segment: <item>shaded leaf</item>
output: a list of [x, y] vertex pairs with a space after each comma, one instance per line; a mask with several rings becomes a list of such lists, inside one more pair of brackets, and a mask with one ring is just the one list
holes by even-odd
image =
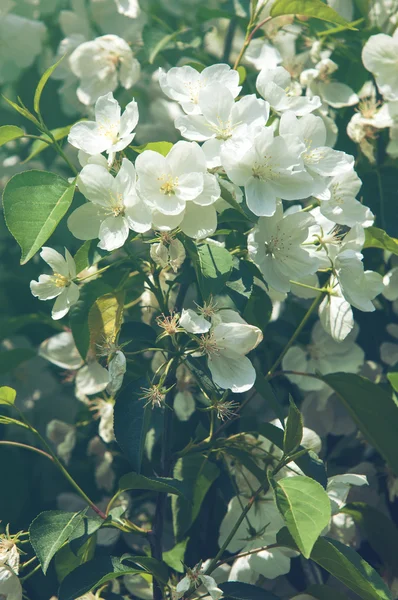
[[365, 229], [365, 241], [364, 248], [378, 248], [389, 251], [398, 256], [398, 239], [390, 237], [385, 231], [376, 227], [370, 227]]
[[291, 396], [289, 394], [289, 402], [290, 404], [288, 416], [284, 433], [283, 444], [283, 450], [285, 455], [289, 455], [295, 452], [299, 448], [303, 434], [303, 426], [302, 417]]
[[278, 597], [262, 588], [246, 583], [235, 581], [229, 581], [224, 583], [218, 584], [218, 587], [224, 592], [223, 598], [234, 600], [278, 600]]
[[96, 536], [94, 535], [86, 540], [75, 554], [72, 550], [70, 544], [65, 545], [56, 553], [54, 561], [55, 568], [58, 580], [60, 584], [66, 576], [79, 566], [93, 559], [96, 546]]
[[264, 332], [270, 320], [272, 312], [272, 303], [269, 296], [263, 289], [254, 284], [252, 292], [242, 315], [245, 320], [250, 324], [259, 327]]
[[119, 491], [124, 491], [136, 489], [139, 490], [150, 490], [158, 492], [163, 492], [169, 494], [174, 494], [187, 497], [187, 490], [184, 482], [176, 479], [161, 477], [148, 477], [135, 473], [128, 473], [119, 479]]
[[70, 185], [65, 179], [52, 173], [41, 171], [32, 170], [14, 175], [7, 184], [3, 193], [4, 216], [8, 228], [22, 249], [21, 264], [28, 262], [45, 243], [54, 231], [70, 206], [73, 199], [75, 188], [74, 184]]

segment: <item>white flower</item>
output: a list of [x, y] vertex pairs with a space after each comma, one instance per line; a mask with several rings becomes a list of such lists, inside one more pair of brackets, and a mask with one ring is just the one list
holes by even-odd
[[352, 473], [347, 474], [337, 475], [328, 479], [327, 490], [326, 490], [330, 500], [332, 509], [332, 515], [336, 514], [342, 509], [346, 502], [351, 486], [361, 486], [369, 484], [366, 476]]
[[222, 590], [218, 588], [216, 582], [213, 577], [204, 574], [201, 564], [198, 564], [193, 569], [189, 569], [186, 576], [176, 585], [176, 598], [179, 599], [188, 591], [191, 586], [197, 587], [203, 585], [206, 590], [210, 595], [213, 600], [219, 600], [223, 594]]
[[138, 0], [115, 0], [117, 8], [119, 13], [129, 18], [136, 19], [140, 13], [140, 9], [139, 5]]
[[99, 97], [115, 90], [119, 84], [126, 89], [130, 89], [139, 78], [140, 72], [140, 66], [138, 62], [133, 56], [131, 49], [125, 40], [115, 35], [104, 35], [93, 40], [82, 43], [75, 49], [69, 58], [70, 67], [75, 76], [80, 79], [80, 84], [77, 90], [78, 99], [85, 105], [93, 104]]
[[385, 298], [390, 301], [394, 301], [398, 299], [398, 266], [387, 272], [385, 276], [383, 277], [384, 289], [382, 293]]
[[319, 315], [320, 321], [325, 331], [337, 342], [342, 342], [347, 337], [354, 327], [354, 321], [352, 309], [350, 304], [344, 297], [337, 279], [332, 275], [329, 286], [333, 291], [324, 298], [319, 307]]
[[311, 255], [301, 244], [307, 239], [310, 225], [314, 222], [313, 218], [310, 214], [303, 212], [298, 212], [283, 215], [282, 203], [278, 203], [275, 214], [271, 217], [261, 217], [256, 226], [248, 236], [248, 248], [249, 256], [262, 272], [266, 281], [271, 287], [280, 292], [288, 292], [291, 288], [290, 280], [296, 281], [301, 277], [316, 272], [319, 266], [319, 262], [315, 254]]
[[41, 51], [46, 32], [46, 27], [42, 22], [35, 20], [31, 20], [15, 14], [0, 14], [0, 46], [2, 50], [0, 58], [0, 84], [15, 81], [20, 77], [21, 71], [28, 68], [34, 61]]
[[22, 595], [23, 593], [21, 584], [19, 579], [12, 568], [7, 566], [8, 565], [0, 566], [0, 596], [8, 600], [22, 600]]
[[55, 444], [57, 454], [67, 465], [69, 461], [76, 442], [76, 430], [75, 426], [66, 423], [57, 419], [54, 419], [47, 424], [46, 433], [47, 437]]
[[[321, 323], [317, 322], [312, 331], [310, 344], [304, 348], [294, 346], [288, 350], [282, 362], [283, 370], [325, 375], [336, 372], [343, 372], [358, 373], [364, 362], [364, 352], [355, 342], [359, 329], [353, 331], [341, 342], [335, 341], [322, 327]], [[305, 391], [320, 390], [326, 385], [320, 380], [302, 375], [294, 375], [290, 374], [286, 376]]]
[[192, 67], [188, 65], [181, 67], [173, 67], [168, 72], [160, 71], [159, 79], [159, 83], [164, 93], [170, 98], [180, 103], [184, 111], [188, 114], [201, 114], [201, 109], [199, 106], [199, 93], [203, 90], [215, 83], [221, 84], [224, 89], [228, 89], [234, 99], [238, 95], [241, 89], [239, 85], [239, 73], [231, 68], [226, 64], [217, 64], [205, 68], [200, 73]]
[[302, 156], [305, 168], [317, 183], [322, 191], [327, 185], [325, 178], [342, 174], [353, 169], [354, 158], [344, 152], [337, 151], [331, 148], [326, 145], [327, 134], [326, 127], [321, 117], [316, 116], [312, 114], [306, 115], [298, 119], [292, 111], [287, 111], [281, 117], [279, 127], [279, 133], [286, 136], [293, 135], [297, 136], [305, 145], [305, 150]]
[[222, 148], [222, 164], [232, 182], [245, 188], [246, 204], [255, 215], [271, 217], [275, 212], [277, 199], [292, 200], [306, 198], [312, 194], [314, 185], [313, 179], [306, 171], [301, 157], [305, 150], [305, 144], [295, 136], [285, 137], [281, 136], [275, 137], [271, 128], [265, 128], [253, 140], [235, 144], [231, 143]]
[[270, 105], [276, 112], [281, 113], [287, 110], [291, 110], [299, 117], [312, 112], [321, 106], [321, 102], [319, 98], [315, 96], [311, 98], [302, 95], [302, 89], [299, 83], [292, 81], [291, 76], [287, 70], [282, 67], [277, 67], [273, 69], [265, 68], [258, 74], [256, 86], [259, 93]]
[[38, 352], [39, 356], [40, 356], [59, 367], [64, 369], [73, 370], [77, 370], [83, 365], [83, 361], [75, 345], [72, 333], [69, 331], [64, 331], [45, 340], [41, 343]]
[[40, 256], [53, 270], [53, 275], [39, 275], [39, 281], [30, 281], [30, 288], [33, 295], [41, 300], [47, 300], [57, 298], [52, 309], [52, 318], [56, 320], [60, 319], [67, 314], [71, 306], [77, 302], [79, 297], [79, 287], [72, 281], [76, 276], [76, 266], [73, 258], [66, 248], [65, 251], [65, 258], [52, 248], [47, 247], [43, 247]]
[[352, 227], [358, 224], [364, 227], [368, 227], [372, 225], [374, 220], [374, 216], [370, 209], [357, 200], [356, 198], [362, 185], [362, 183], [355, 171], [351, 168], [348, 170], [335, 175], [328, 186], [328, 192], [329, 198], [321, 197], [320, 206], [320, 211], [326, 218], [335, 223]]
[[132, 132], [137, 125], [139, 116], [137, 104], [135, 101], [130, 102], [126, 107], [122, 115], [119, 103], [114, 98], [112, 92], [99, 97], [95, 105], [95, 121], [82, 121], [76, 124], [72, 127], [68, 136], [68, 140], [70, 144], [90, 155], [98, 155], [105, 151], [109, 154], [109, 162], [112, 163], [115, 153], [122, 150], [128, 146], [136, 135]]
[[398, 100], [398, 67], [397, 63], [398, 47], [398, 28], [392, 36], [387, 35], [383, 33], [371, 36], [366, 43], [362, 52], [362, 58], [365, 68], [375, 76], [376, 83], [381, 94], [388, 100]]
[[87, 396], [94, 395], [106, 389], [110, 379], [108, 371], [96, 361], [90, 361], [82, 367], [79, 370], [76, 376], [75, 384], [76, 388], [75, 392], [77, 397], [85, 399], [86, 394]]
[[127, 239], [130, 229], [140, 233], [148, 231], [151, 226], [151, 215], [150, 211], [137, 194], [136, 185], [136, 174], [134, 166], [128, 159], [124, 158], [120, 169], [115, 178], [102, 166], [95, 164], [89, 164], [83, 168], [78, 178], [79, 189], [90, 202], [82, 205], [71, 214], [68, 220], [68, 227], [74, 236], [83, 240], [99, 238], [99, 247], [109, 251], [122, 247]]
[[179, 227], [186, 235], [196, 238], [204, 238], [216, 231], [217, 223], [217, 215], [214, 204], [220, 195], [220, 188], [215, 176], [207, 172], [205, 155], [198, 144], [181, 141], [175, 144], [166, 157], [148, 149], [138, 156], [135, 163], [138, 177], [138, 190], [141, 197], [152, 212], [152, 223], [155, 228], [166, 231]]
[[180, 116], [175, 121], [175, 125], [180, 131], [183, 137], [193, 141], [204, 142], [203, 149], [207, 158], [207, 164], [209, 168], [215, 168], [221, 164], [220, 152], [228, 141], [239, 139], [245, 139], [250, 133], [260, 132], [269, 118], [269, 106], [267, 102], [258, 98], [254, 95], [246, 95], [236, 103], [232, 93], [220, 83], [214, 83], [198, 93], [198, 105], [202, 113]]
[[199, 344], [201, 352], [207, 356], [207, 363], [215, 384], [224, 389], [229, 389], [236, 393], [242, 393], [252, 388], [256, 378], [256, 373], [251, 361], [245, 356], [262, 341], [263, 337], [261, 330], [243, 320], [236, 311], [225, 309], [218, 311], [212, 318], [212, 323], [200, 315], [189, 309], [183, 311], [179, 323], [186, 331], [196, 334], [202, 334]]
[[118, 392], [122, 385], [124, 376], [126, 372], [126, 358], [124, 354], [119, 350], [117, 350], [112, 357], [109, 362], [108, 366], [109, 376], [110, 380], [106, 390], [110, 395], [114, 395]]
[[283, 60], [282, 56], [278, 49], [273, 45], [261, 38], [255, 38], [250, 43], [245, 53], [244, 58], [245, 62], [249, 63], [254, 66], [255, 69], [260, 70], [264, 68], [271, 69], [275, 69]]
[[331, 80], [331, 75], [338, 69], [338, 65], [328, 57], [329, 53], [327, 52], [324, 58], [317, 63], [314, 68], [302, 71], [300, 77], [300, 81], [302, 85], [307, 87], [306, 95], [313, 98], [320, 96], [323, 101], [334, 108], [340, 108], [346, 106], [351, 106], [357, 104], [359, 100], [358, 95], [347, 85], [343, 83]]
[[[162, 240], [158, 243], [151, 244], [150, 255], [153, 261], [162, 268], [170, 266], [175, 273], [177, 272], [185, 260], [186, 254], [183, 244], [177, 239], [172, 238], [169, 240]], [[168, 247], [164, 242], [168, 241]]]

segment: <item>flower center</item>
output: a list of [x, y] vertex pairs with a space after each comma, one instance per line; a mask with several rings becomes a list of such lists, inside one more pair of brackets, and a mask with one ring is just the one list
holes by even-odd
[[61, 288], [63, 287], [67, 287], [70, 283], [70, 282], [69, 278], [63, 275], [54, 272], [53, 276], [53, 280], [56, 286], [57, 287]]
[[162, 182], [160, 186], [160, 190], [164, 195], [171, 196], [175, 194], [175, 189], [178, 185], [178, 181], [179, 181], [178, 177], [172, 177], [172, 175], [163, 175], [157, 179]]
[[199, 344], [201, 351], [208, 356], [215, 354], [219, 354], [220, 349], [219, 348], [216, 340], [212, 332], [206, 335], [201, 335], [201, 338]]
[[264, 162], [259, 163], [259, 162], [254, 163], [252, 170], [252, 176], [256, 179], [266, 180], [270, 180], [277, 179], [279, 175], [275, 172], [275, 168], [271, 161], [269, 156], [265, 155], [264, 158]]

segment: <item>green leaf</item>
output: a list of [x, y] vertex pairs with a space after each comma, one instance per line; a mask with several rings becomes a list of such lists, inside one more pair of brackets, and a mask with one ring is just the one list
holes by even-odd
[[163, 561], [170, 567], [179, 573], [184, 573], [185, 569], [183, 563], [187, 545], [190, 538], [186, 538], [186, 539], [176, 544], [172, 549], [168, 551], [163, 553]]
[[231, 274], [233, 266], [233, 262], [231, 254], [224, 248], [213, 244], [204, 244], [197, 246], [189, 243], [188, 248], [197, 276], [200, 290], [204, 299], [207, 299], [211, 296], [215, 296], [222, 291]]
[[264, 332], [269, 322], [272, 311], [272, 303], [269, 296], [263, 289], [254, 284], [253, 289], [242, 316], [249, 324], [257, 326]]
[[0, 388], [0, 404], [13, 405], [15, 401], [16, 395], [16, 391], [12, 388], [7, 386], [3, 386], [1, 387]]
[[[391, 594], [384, 582], [375, 570], [356, 552], [351, 548], [335, 540], [325, 537], [320, 537], [316, 542], [312, 551], [310, 558], [328, 572], [354, 592], [364, 600], [392, 600]], [[277, 543], [282, 546], [290, 548], [294, 550], [298, 549], [286, 528], [283, 528], [277, 535]]]
[[59, 176], [49, 172], [32, 170], [14, 175], [9, 181], [4, 189], [3, 200], [5, 221], [10, 231], [22, 249], [21, 264], [28, 262], [45, 243], [54, 231], [60, 221], [67, 211], [73, 199], [75, 188], [74, 184], [70, 185], [66, 180]]
[[321, 377], [335, 392], [355, 421], [367, 440], [384, 458], [396, 475], [398, 475], [398, 457], [396, 441], [396, 436], [398, 429], [398, 407], [393, 398], [391, 392], [365, 378], [358, 375], [346, 373], [336, 373]]
[[358, 502], [347, 504], [341, 512], [350, 515], [367, 539], [371, 547], [373, 548], [385, 565], [389, 565], [392, 568], [394, 575], [398, 575], [398, 528], [390, 518], [375, 508], [364, 503]]
[[122, 322], [125, 292], [118, 292], [104, 295], [97, 299], [90, 308], [88, 316], [88, 323], [90, 334], [90, 340], [91, 348], [96, 352], [98, 348], [104, 341], [111, 342], [115, 342], [119, 333]]
[[[62, 583], [58, 594], [59, 600], [75, 600], [84, 594], [91, 591], [116, 578], [126, 575], [145, 573], [152, 573], [154, 570], [159, 571], [159, 564], [161, 568], [163, 564], [154, 559], [147, 557], [128, 557], [130, 563], [135, 558], [134, 566], [128, 565], [119, 557], [107, 556], [99, 556], [94, 559], [80, 566], [67, 576]], [[148, 565], [151, 565], [151, 571]], [[161, 569], [162, 574], [164, 569]]]
[[146, 477], [137, 473], [128, 473], [119, 479], [119, 491], [124, 491], [136, 489], [139, 490], [150, 490], [158, 492], [163, 492], [169, 494], [173, 494], [186, 497], [186, 491], [187, 492], [185, 484], [179, 480], [170, 478], [160, 477]]
[[[81, 548], [86, 545], [86, 544], [89, 539], [93, 539], [93, 535], [103, 526], [105, 522], [110, 521], [110, 517], [106, 520], [96, 515], [92, 517], [84, 517], [82, 521], [80, 521], [69, 539], [69, 545], [73, 553], [77, 556], [81, 556]], [[87, 558], [86, 562], [92, 558]]]
[[245, 67], [241, 65], [242, 66], [239, 66], [237, 70], [239, 74], [239, 85], [242, 85], [246, 79], [247, 73]]
[[134, 150], [136, 153], [140, 154], [146, 150], [151, 150], [157, 152], [163, 156], [167, 156], [167, 155], [173, 146], [173, 143], [165, 141], [161, 141], [157, 142], [150, 142], [146, 144], [139, 146], [131, 146], [130, 148]]
[[[27, 158], [22, 161], [22, 165], [28, 162], [39, 154], [44, 150], [50, 147], [53, 142], [50, 137], [46, 134], [41, 133], [41, 137], [49, 141], [50, 144], [40, 140], [35, 140], [31, 146], [30, 153]], [[55, 140], [58, 141], [64, 138], [68, 135], [72, 125], [69, 125], [64, 127], [52, 129], [51, 133]]]
[[75, 554], [72, 550], [70, 544], [65, 545], [56, 553], [54, 561], [55, 568], [59, 584], [63, 581], [66, 576], [79, 566], [93, 559], [95, 553], [96, 543], [96, 536], [92, 534], [78, 550]]
[[184, 537], [198, 516], [200, 511], [201, 506], [210, 487], [220, 474], [218, 467], [204, 456], [200, 454], [193, 454], [184, 456], [178, 460], [175, 466], [173, 475], [177, 479], [184, 482], [188, 488], [192, 490], [192, 502], [180, 497], [172, 496], [173, 527], [175, 536], [178, 542]]
[[152, 413], [151, 407], [147, 405], [147, 400], [142, 397], [144, 388], [148, 387], [148, 381], [143, 378], [134, 382], [132, 388], [129, 388], [117, 399], [114, 410], [114, 429], [116, 440], [120, 447], [132, 466], [135, 472], [140, 473], [145, 444], [146, 435], [148, 431]]
[[392, 372], [394, 373], [389, 373], [387, 374], [387, 378], [390, 382], [391, 386], [393, 387], [394, 391], [398, 392], [398, 372]]
[[260, 370], [256, 368], [256, 374], [255, 389], [271, 407], [275, 414], [278, 418], [283, 428], [284, 428], [284, 422], [285, 414], [283, 408], [279, 402], [273, 390], [271, 383], [267, 381]]
[[305, 590], [305, 594], [307, 594], [318, 600], [349, 600], [348, 596], [347, 596], [339, 591], [334, 587], [331, 587], [327, 585], [314, 584]]
[[384, 230], [374, 227], [370, 227], [365, 229], [365, 241], [364, 248], [378, 248], [389, 251], [398, 256], [398, 239], [390, 237]]
[[11, 125], [0, 126], [0, 147], [12, 140], [17, 139], [24, 136], [25, 132], [19, 127]]
[[15, 103], [4, 96], [3, 97], [3, 98], [13, 109], [24, 117], [32, 122], [39, 128], [40, 124], [36, 117], [23, 105], [19, 97], [18, 100], [20, 104]]
[[168, 582], [169, 576], [169, 571], [167, 566], [165, 563], [151, 557], [145, 556], [125, 554], [120, 558], [124, 562], [132, 562], [141, 567], [148, 573], [152, 574], [160, 583], [165, 584]]
[[278, 600], [278, 597], [262, 588], [246, 583], [235, 581], [230, 581], [217, 585], [223, 592], [223, 598], [234, 600]]
[[97, 299], [104, 295], [113, 291], [112, 287], [101, 279], [97, 279], [84, 285], [81, 290], [78, 302], [72, 306], [69, 313], [71, 329], [76, 346], [83, 359], [85, 359], [90, 345], [90, 331], [88, 319], [89, 313], [91, 308]]
[[292, 455], [300, 446], [303, 434], [303, 426], [302, 417], [291, 396], [289, 394], [289, 400], [290, 406], [286, 425], [284, 433], [283, 444], [283, 450], [285, 455]]
[[[305, 475], [315, 480], [325, 489], [327, 485], [327, 476], [324, 463], [314, 452], [308, 451], [305, 455], [295, 460], [296, 463]], [[269, 440], [279, 448], [283, 450], [283, 430], [270, 423], [259, 423], [255, 429], [255, 431]]]
[[309, 477], [301, 476], [289, 477], [278, 480], [270, 480], [274, 491], [277, 506], [298, 548], [305, 558], [309, 558], [315, 543], [324, 528], [328, 526], [331, 516], [331, 507], [329, 498], [326, 492], [319, 483]]
[[77, 274], [99, 262], [101, 259], [107, 255], [107, 252], [99, 248], [98, 247], [98, 240], [88, 240], [83, 243], [77, 251], [74, 258], [76, 265], [76, 270]]
[[308, 16], [334, 23], [338, 25], [348, 25], [348, 22], [333, 9], [320, 0], [276, 0], [271, 9], [270, 15], [273, 17], [295, 14]]
[[56, 63], [48, 68], [44, 73], [39, 81], [35, 91], [34, 98], [34, 109], [37, 114], [40, 115], [40, 101], [42, 93], [47, 82], [50, 77], [59, 64], [63, 60], [64, 56], [62, 56]]
[[29, 528], [29, 534], [30, 542], [37, 556], [44, 574], [45, 574], [53, 557], [58, 551], [69, 539], [80, 522], [83, 520], [84, 512], [75, 513], [56, 510], [43, 512], [34, 519]]
[[28, 348], [18, 348], [5, 351], [0, 353], [0, 375], [11, 372], [16, 368], [22, 363], [36, 356], [36, 352], [32, 349]]

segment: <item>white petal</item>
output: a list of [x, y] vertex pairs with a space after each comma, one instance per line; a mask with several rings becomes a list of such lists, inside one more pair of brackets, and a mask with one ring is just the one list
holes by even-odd
[[74, 237], [81, 240], [91, 240], [99, 237], [99, 232], [102, 221], [107, 217], [107, 212], [101, 207], [90, 202], [87, 202], [72, 212], [68, 219], [67, 224], [69, 229]]
[[195, 401], [192, 395], [188, 390], [183, 390], [185, 391], [178, 392], [175, 396], [173, 404], [173, 408], [176, 415], [179, 420], [184, 422], [189, 420], [192, 415], [195, 411], [196, 406]]
[[344, 340], [352, 330], [354, 326], [354, 322], [352, 310], [350, 304], [341, 296], [326, 296], [319, 307], [319, 314], [320, 320], [326, 332], [330, 334], [335, 341], [340, 342]]
[[38, 354], [53, 364], [57, 365], [61, 368], [75, 370], [81, 367], [83, 363], [83, 361], [75, 345], [72, 333], [68, 331], [64, 331], [49, 338], [40, 344]]
[[212, 375], [214, 383], [223, 389], [230, 389], [235, 393], [242, 393], [247, 391], [253, 387], [256, 379], [256, 372], [250, 360], [246, 357], [231, 351], [223, 350], [222, 354], [213, 354], [208, 359], [208, 366]]
[[60, 295], [64, 288], [56, 286], [54, 281], [53, 276], [45, 275], [39, 275], [38, 281], [34, 281], [34, 280], [30, 282], [30, 288], [33, 296], [37, 297], [41, 300], [47, 300], [52, 299]]
[[107, 386], [109, 382], [109, 372], [96, 361], [82, 367], [78, 372], [76, 379], [76, 387], [79, 394], [92, 395], [103, 391]]
[[73, 306], [78, 300], [80, 293], [79, 288], [76, 284], [72, 282], [57, 298], [54, 304], [52, 311], [52, 318], [56, 320], [60, 319], [67, 314], [71, 306]]
[[90, 201], [106, 208], [110, 206], [110, 199], [114, 185], [114, 179], [107, 169], [96, 164], [87, 164], [82, 170], [78, 178], [78, 183], [79, 191]]
[[120, 120], [119, 137], [122, 138], [129, 135], [134, 129], [138, 123], [139, 115], [138, 107], [137, 102], [133, 101], [128, 103], [122, 115]]
[[200, 206], [190, 201], [186, 206], [183, 219], [180, 226], [183, 232], [190, 237], [197, 239], [203, 239], [213, 234], [217, 228], [217, 213], [214, 205], [204, 206]]
[[50, 266], [54, 273], [58, 273], [64, 276], [69, 277], [69, 271], [67, 263], [64, 257], [59, 253], [53, 249], [48, 247], [43, 247], [40, 255], [43, 260]]
[[211, 327], [211, 323], [205, 319], [202, 315], [199, 315], [194, 311], [190, 309], [183, 309], [179, 321], [179, 325], [189, 332], [195, 334], [200, 334], [205, 333], [209, 331]]
[[112, 141], [104, 136], [101, 136], [97, 123], [88, 121], [78, 123], [72, 127], [68, 136], [68, 142], [73, 146], [85, 152], [89, 155], [98, 155], [105, 151], [112, 145]]
[[252, 177], [245, 186], [246, 203], [249, 209], [257, 216], [265, 216], [270, 217], [275, 213], [276, 207], [276, 195], [272, 188], [267, 181]]
[[115, 100], [111, 91], [105, 95], [98, 98], [95, 105], [95, 115], [97, 124], [107, 130], [110, 130], [117, 135], [119, 131], [121, 109], [119, 104], [116, 99]]
[[329, 83], [319, 83], [319, 91], [324, 101], [334, 108], [340, 108], [346, 106], [351, 106], [356, 104], [360, 101], [357, 95], [348, 85], [338, 82], [333, 82]]
[[110, 216], [102, 222], [100, 227], [99, 236], [100, 241], [98, 245], [99, 247], [108, 251], [114, 250], [123, 246], [128, 236], [129, 230], [128, 221], [122, 216], [120, 215], [116, 217]]

